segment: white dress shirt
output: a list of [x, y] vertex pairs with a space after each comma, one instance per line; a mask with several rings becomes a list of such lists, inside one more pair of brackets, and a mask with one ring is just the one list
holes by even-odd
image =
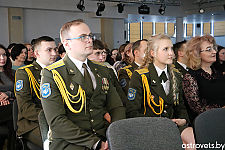
[[184, 69], [188, 71], [187, 66], [184, 64], [178, 61], [176, 62], [179, 63]]
[[168, 80], [164, 83], [163, 79], [161, 82], [161, 83], [166, 94], [167, 96], [169, 93], [170, 85], [169, 76], [167, 68], [167, 65], [166, 68], [163, 70], [162, 70], [154, 64], [155, 67], [159, 78], [163, 71], [164, 71], [166, 75]]

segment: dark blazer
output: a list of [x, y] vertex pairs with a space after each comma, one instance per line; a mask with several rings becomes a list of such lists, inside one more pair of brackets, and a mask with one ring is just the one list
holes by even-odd
[[[121, 87], [122, 87], [125, 94], [127, 95], [130, 81], [132, 74], [138, 67], [138, 65], [134, 62], [131, 63], [131, 64], [125, 67], [124, 67], [121, 69], [120, 70], [118, 74], [119, 84], [120, 82]], [[127, 73], [130, 72], [130, 74]]]
[[[160, 80], [159, 79], [157, 72], [153, 64], [151, 63], [150, 63], [148, 68], [139, 70], [136, 70], [133, 74], [131, 79], [129, 91], [133, 89], [133, 94], [134, 94], [132, 99], [130, 99], [128, 94], [127, 113], [127, 117], [161, 117], [159, 116], [170, 118], [170, 119], [174, 118], [178, 118], [185, 119], [189, 122], [188, 115], [186, 109], [184, 105], [182, 91], [182, 81], [181, 77], [179, 73], [175, 71], [173, 71], [178, 81], [178, 87], [179, 91], [176, 91], [176, 94], [178, 94], [179, 102], [179, 104], [174, 105], [173, 99], [172, 88], [172, 80], [170, 77], [170, 90], [168, 95], [166, 95]], [[156, 115], [148, 105], [147, 100], [145, 100], [146, 108], [146, 113], [144, 116], [144, 95], [142, 79], [141, 74], [144, 74], [145, 74], [148, 80], [149, 85], [152, 96], [154, 96], [154, 100], [158, 105], [159, 103], [159, 95], [164, 101], [163, 113], [160, 115]], [[160, 110], [159, 107], [156, 107], [151, 103], [157, 113], [161, 111]], [[168, 69], [169, 71], [169, 66]]]
[[[42, 92], [42, 96], [41, 100], [46, 118], [52, 132], [50, 140], [51, 141], [50, 150], [62, 149], [75, 150], [73, 149], [79, 150], [90, 149], [95, 143], [101, 139], [105, 139], [107, 126], [105, 126], [103, 115], [103, 107], [106, 107], [111, 117], [111, 121], [113, 122], [117, 120], [125, 118], [125, 110], [119, 96], [116, 91], [110, 80], [109, 69], [105, 67], [95, 64], [88, 60], [88, 65], [95, 76], [97, 85], [94, 91], [89, 87], [84, 78], [82, 74], [77, 68], [67, 55], [63, 59], [43, 69], [42, 88], [44, 88], [44, 85], [49, 85], [48, 89], [47, 94]], [[56, 70], [61, 76], [66, 86], [66, 88], [70, 94], [75, 95], [78, 93], [79, 84], [85, 92], [86, 104], [80, 113], [74, 113], [70, 111], [70, 110], [63, 100], [60, 92], [53, 78], [52, 70]], [[70, 103], [73, 109], [78, 110], [81, 108], [81, 102], [77, 103]], [[109, 89], [104, 90], [103, 85], [103, 79], [107, 79], [109, 83]], [[77, 101], [79, 96], [71, 100]]]
[[[16, 98], [18, 102], [18, 112], [19, 110], [18, 119], [18, 128], [17, 133], [19, 136], [28, 132], [34, 129], [39, 126], [38, 121], [38, 115], [39, 113], [42, 109], [41, 101], [37, 96], [32, 85], [32, 88], [30, 88], [30, 83], [28, 75], [24, 68], [26, 68], [30, 69], [34, 77], [38, 83], [39, 85], [40, 83], [41, 75], [40, 75], [42, 67], [35, 61], [32, 64], [19, 68], [16, 73], [16, 81], [15, 88]], [[22, 85], [20, 89], [19, 86]], [[39, 96], [39, 91], [37, 93]]]

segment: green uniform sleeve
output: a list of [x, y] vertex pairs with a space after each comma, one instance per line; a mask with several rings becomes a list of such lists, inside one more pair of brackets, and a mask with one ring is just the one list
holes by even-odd
[[55, 83], [51, 72], [46, 69], [43, 69], [43, 72], [42, 81], [41, 85], [46, 84], [50, 84], [50, 96], [43, 98], [43, 96], [42, 96], [41, 100], [43, 108], [46, 118], [51, 130], [57, 134], [60, 137], [70, 143], [77, 144], [75, 145], [91, 148], [96, 142], [100, 140], [96, 135], [87, 132], [82, 129], [75, 124], [66, 116], [65, 105], [63, 102], [61, 94], [56, 84]]
[[[25, 118], [32, 121], [37, 121], [38, 123], [38, 115], [39, 113], [42, 109], [39, 107], [38, 107], [36, 103], [34, 103], [33, 97], [31, 91], [30, 84], [27, 73], [26, 72], [24, 69], [18, 69], [16, 73], [16, 82], [18, 81], [22, 81], [22, 87], [21, 89], [17, 89], [17, 87], [15, 91], [16, 93], [16, 97], [18, 104], [18, 109], [20, 114]], [[34, 92], [33, 90], [32, 92]]]
[[126, 95], [127, 95], [129, 87], [130, 81], [130, 79], [128, 75], [126, 70], [124, 69], [120, 69], [118, 76], [119, 82], [125, 94]]
[[127, 111], [126, 109], [126, 114], [128, 118], [137, 117], [141, 117], [146, 116], [140, 111], [144, 109], [142, 108], [144, 99], [143, 94], [144, 93], [143, 90], [142, 79], [140, 75], [135, 71], [132, 75], [132, 77], [130, 83], [128, 94], [128, 100], [126, 105]]

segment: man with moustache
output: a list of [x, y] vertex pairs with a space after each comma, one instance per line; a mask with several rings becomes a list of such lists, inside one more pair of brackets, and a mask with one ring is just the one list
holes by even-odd
[[18, 105], [19, 114], [18, 115], [18, 123], [17, 121], [18, 126], [17, 135], [20, 136], [22, 135], [24, 138], [30, 141], [40, 147], [42, 147], [42, 142], [41, 135], [38, 122], [38, 115], [42, 108], [40, 96], [40, 90], [41, 72], [42, 68], [43, 68], [55, 62], [56, 58], [56, 45], [54, 41], [55, 40], [50, 37], [46, 36], [43, 36], [36, 39], [33, 46], [35, 55], [36, 55], [36, 61], [29, 65], [19, 68], [16, 73], [16, 83], [15, 87], [16, 97]]
[[86, 58], [93, 52], [93, 44], [92, 42], [94, 38], [88, 26], [82, 20], [78, 19], [67, 23], [62, 26], [60, 33], [61, 42], [63, 43], [67, 53], [63, 59], [47, 67], [43, 71], [41, 90], [41, 100], [44, 112], [51, 131], [50, 138], [50, 150], [62, 149], [71, 150], [88, 150], [93, 149], [97, 150], [102, 149], [108, 149], [108, 145], [106, 139], [106, 132], [107, 126], [105, 126], [103, 114], [103, 108], [106, 107], [111, 117], [111, 121], [113, 122], [117, 120], [125, 118], [125, 110], [121, 101], [117, 93], [110, 80], [109, 69], [98, 64], [94, 64]]

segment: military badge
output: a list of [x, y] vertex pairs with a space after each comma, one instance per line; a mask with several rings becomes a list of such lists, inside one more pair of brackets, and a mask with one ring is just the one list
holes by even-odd
[[136, 89], [132, 88], [129, 88], [128, 93], [128, 100], [131, 101], [135, 99], [136, 95]]
[[151, 81], [154, 83], [156, 83], [156, 81], [154, 80]]
[[102, 90], [108, 90], [109, 88], [109, 83], [107, 79], [108, 78], [102, 78]]
[[50, 84], [48, 83], [44, 83], [41, 88], [42, 97], [45, 98], [49, 97], [51, 95], [51, 91]]
[[70, 87], [72, 91], [74, 88], [74, 86], [71, 82]]
[[18, 80], [16, 83], [16, 91], [20, 91], [23, 87], [23, 80]]
[[126, 79], [122, 79], [120, 82], [121, 86], [124, 87], [127, 85]]

